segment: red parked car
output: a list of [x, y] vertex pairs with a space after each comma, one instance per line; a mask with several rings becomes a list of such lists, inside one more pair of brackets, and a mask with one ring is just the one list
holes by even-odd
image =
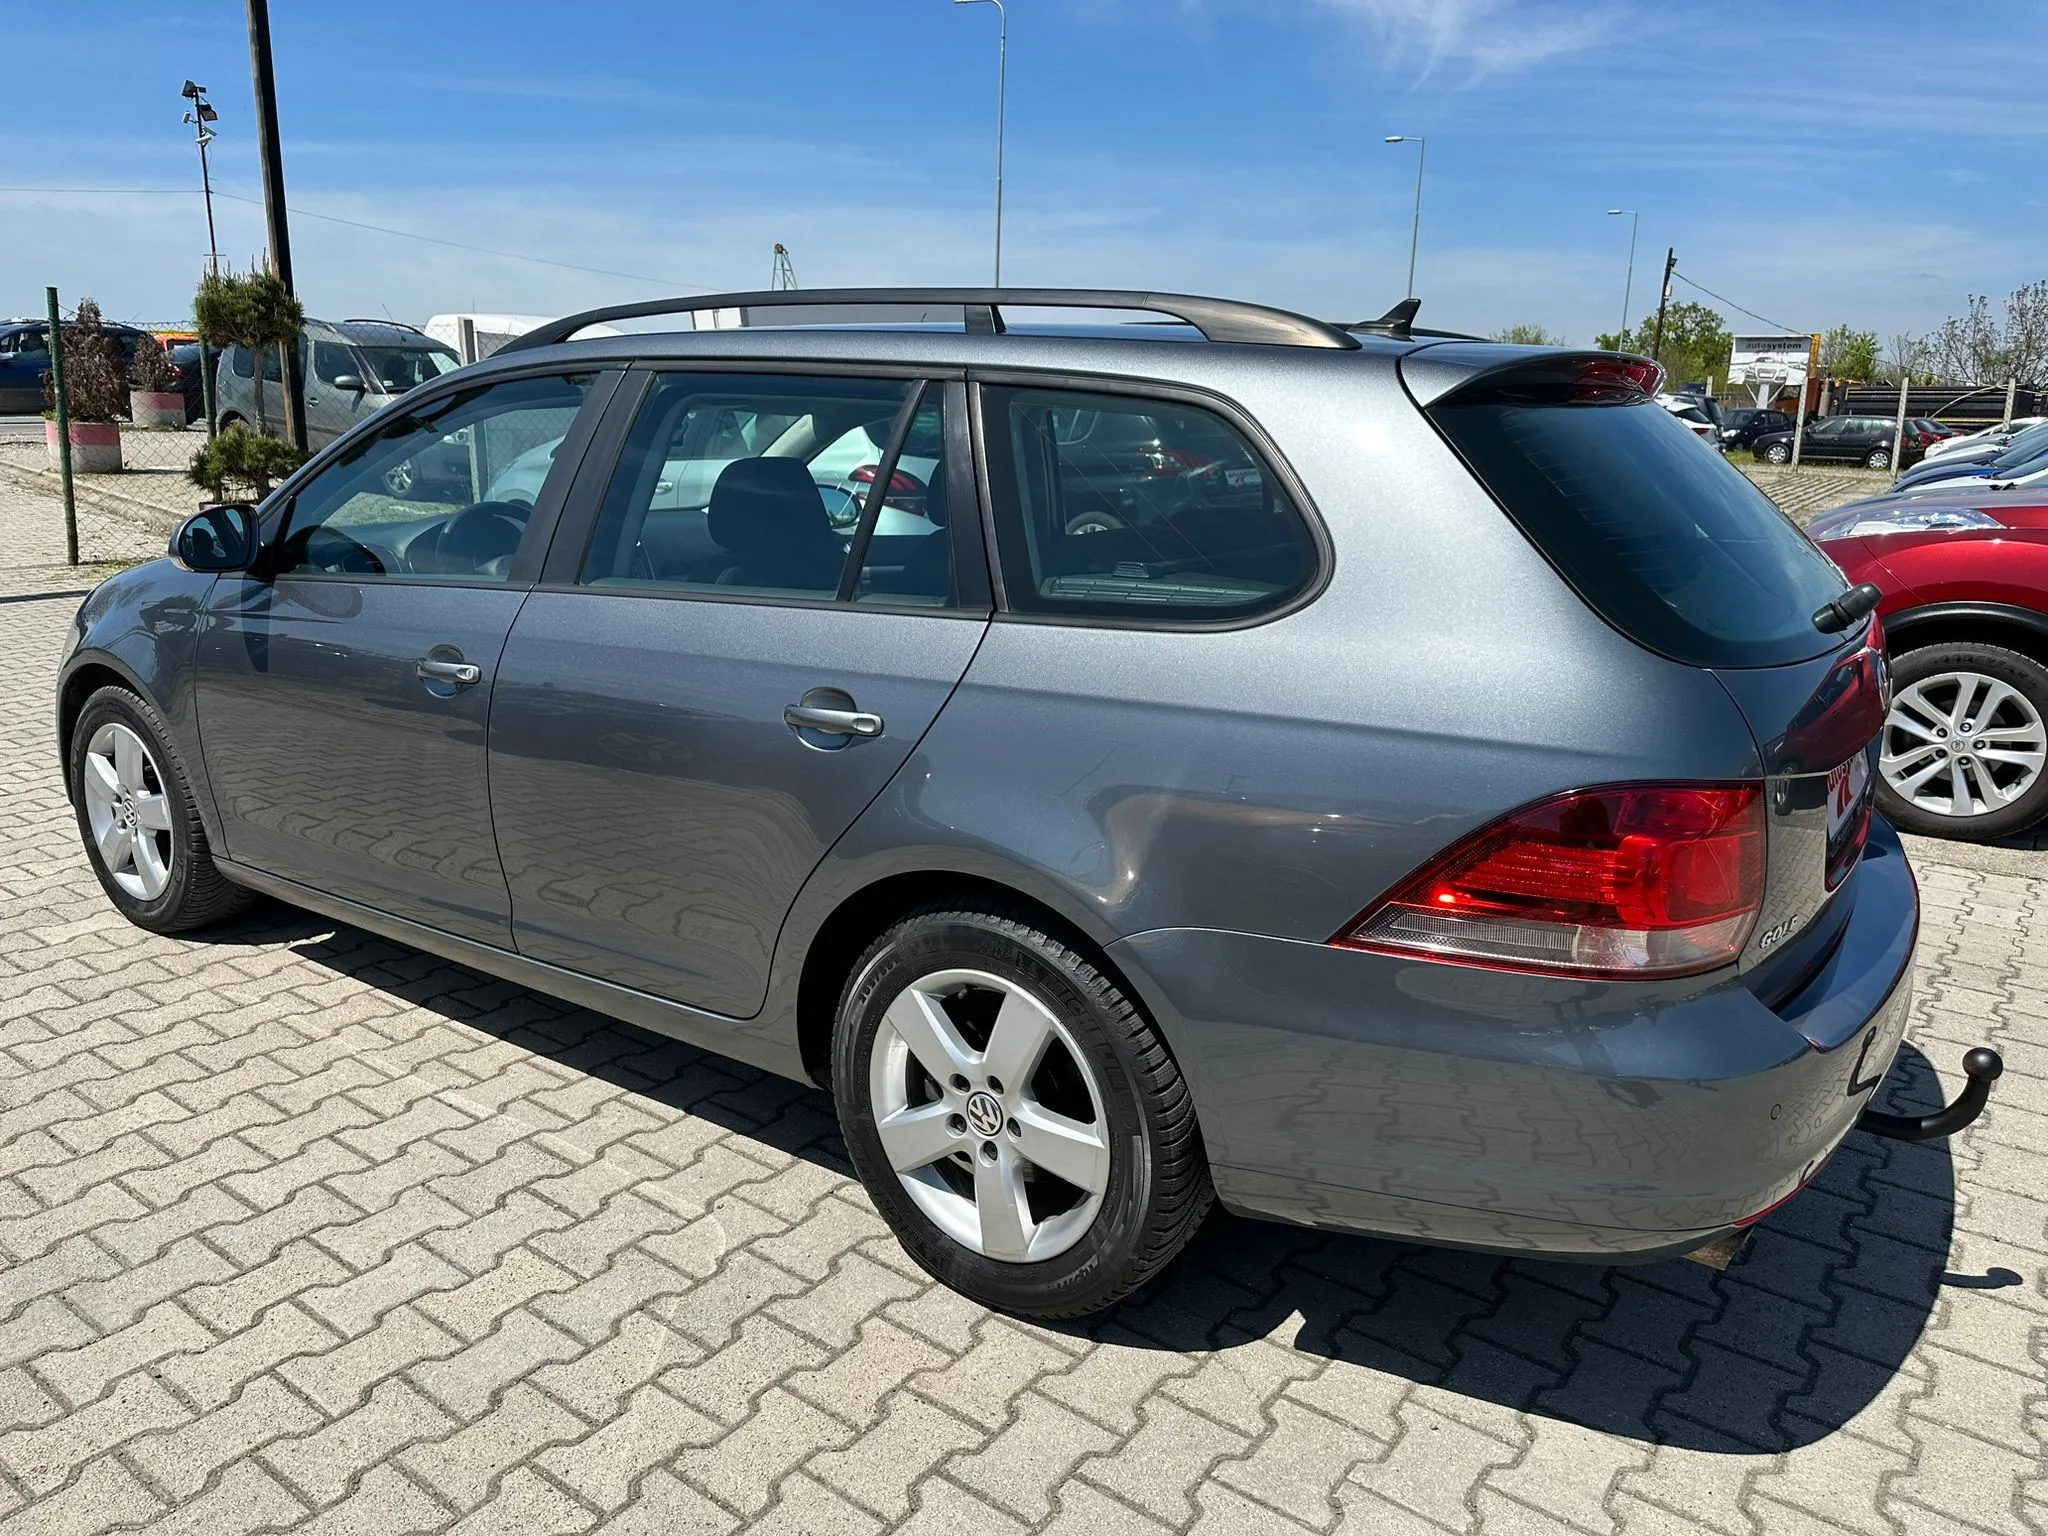
[[1876, 498], [1839, 507], [1814, 518], [1807, 530], [1853, 582], [1874, 582], [1884, 594], [1878, 609], [1892, 666], [1893, 691], [1882, 739], [1877, 792], [1879, 808], [1896, 825], [1914, 832], [1982, 841], [2011, 836], [2048, 815], [2048, 495], [2036, 489]]

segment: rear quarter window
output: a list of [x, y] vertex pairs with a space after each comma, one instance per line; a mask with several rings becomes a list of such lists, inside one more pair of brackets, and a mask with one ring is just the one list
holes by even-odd
[[1309, 588], [1319, 568], [1318, 548], [1300, 509], [1272, 468], [1239, 430], [1217, 413], [1168, 398], [989, 385], [981, 389], [983, 427], [1006, 608], [1016, 613], [1169, 625], [1242, 621], [1282, 608]]
[[1640, 390], [1625, 383], [1609, 359], [1550, 357], [1481, 375], [1426, 407], [1426, 414], [1521, 530], [1609, 624], [1648, 648], [1688, 664], [1719, 667], [1767, 666], [1804, 660], [1830, 651], [1840, 640], [1815, 628], [1811, 615], [1846, 586], [1835, 566], [1748, 479]]

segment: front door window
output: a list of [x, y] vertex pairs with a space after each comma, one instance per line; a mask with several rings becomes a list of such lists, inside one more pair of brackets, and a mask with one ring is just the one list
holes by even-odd
[[272, 567], [275, 575], [339, 576], [353, 579], [505, 581], [528, 519], [554, 467], [554, 454], [586, 398], [593, 374], [512, 379], [453, 394], [398, 414], [381, 430], [351, 445], [295, 497]]

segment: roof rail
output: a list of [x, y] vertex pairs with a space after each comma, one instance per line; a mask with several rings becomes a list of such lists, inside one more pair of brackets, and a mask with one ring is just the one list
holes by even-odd
[[875, 306], [959, 306], [968, 332], [991, 334], [1005, 330], [999, 309], [1008, 306], [1137, 310], [1169, 315], [1196, 328], [1208, 341], [1344, 349], [1356, 349], [1360, 343], [1343, 329], [1293, 312], [1243, 302], [1200, 296], [1121, 290], [991, 288], [850, 288], [722, 293], [608, 306], [578, 313], [542, 326], [500, 348], [497, 355], [559, 343], [591, 324], [688, 311], [760, 307]]
[[388, 317], [349, 317], [329, 324], [370, 324], [383, 325], [410, 331], [422, 335], [426, 334], [421, 328], [406, 322], [400, 322]]

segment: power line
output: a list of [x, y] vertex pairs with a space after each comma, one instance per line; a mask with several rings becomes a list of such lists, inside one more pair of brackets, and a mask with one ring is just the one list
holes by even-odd
[[1780, 331], [1795, 334], [1802, 334], [1794, 328], [1760, 315], [1711, 290], [1691, 279], [1685, 273], [1674, 270], [1673, 275], [1689, 285], [1748, 317], [1755, 319]]
[[[291, 206], [291, 215], [334, 223], [361, 230], [424, 242], [469, 252], [529, 262], [582, 273], [612, 277], [671, 289], [708, 288], [717, 286], [582, 265], [511, 251], [489, 248], [316, 212]], [[197, 189], [182, 188], [20, 187], [0, 187], [0, 194], [103, 195], [198, 195]], [[216, 189], [215, 196], [259, 206], [262, 200]]]

